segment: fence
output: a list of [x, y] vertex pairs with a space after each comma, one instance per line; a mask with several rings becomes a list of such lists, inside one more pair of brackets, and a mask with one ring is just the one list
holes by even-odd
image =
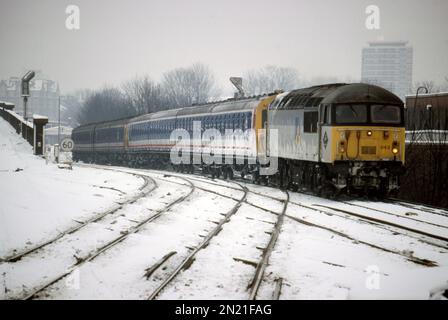
[[47, 117], [33, 115], [33, 122], [27, 121], [21, 116], [13, 112], [14, 105], [8, 103], [0, 102], [0, 116], [5, 120], [15, 129], [17, 133], [22, 135], [22, 136], [30, 145], [34, 147], [34, 154], [42, 155], [44, 147], [44, 136], [43, 129], [45, 125], [48, 121]]
[[26, 121], [19, 115], [10, 110], [6, 107], [2, 107], [0, 110], [0, 116], [8, 122], [15, 129], [18, 134], [21, 134], [24, 139], [28, 141], [31, 146], [34, 146], [34, 127], [32, 122]]
[[399, 197], [404, 200], [408, 200], [448, 208], [448, 144], [446, 140], [444, 141], [422, 141], [422, 143], [409, 143], [406, 147], [406, 172], [401, 179], [401, 185]]

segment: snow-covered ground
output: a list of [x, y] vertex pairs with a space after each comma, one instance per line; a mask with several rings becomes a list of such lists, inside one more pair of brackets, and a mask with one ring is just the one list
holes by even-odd
[[[291, 192], [285, 207], [286, 193], [282, 190], [235, 181], [212, 180], [205, 177], [149, 170], [95, 166], [75, 165], [72, 171], [60, 169], [31, 154], [30, 148], [0, 118], [0, 204], [0, 257], [4, 258], [51, 239], [56, 240], [16, 261], [0, 261], [0, 299], [16, 299], [30, 297], [40, 299], [188, 299], [248, 299], [251, 290], [250, 285], [284, 207], [284, 219], [257, 295], [257, 299], [272, 299], [276, 292], [280, 299], [344, 299], [399, 298], [418, 299], [441, 298], [448, 285], [448, 243], [442, 239], [448, 238], [448, 212], [440, 209], [432, 212], [423, 206], [412, 208], [396, 203], [353, 201], [348, 203]], [[63, 232], [87, 220], [84, 227], [69, 233]], [[144, 177], [148, 185], [140, 191]], [[388, 225], [371, 219], [384, 219]], [[102, 213], [94, 222], [90, 219]]]
[[60, 232], [78, 224], [76, 221], [82, 221], [113, 206], [116, 202], [120, 202], [133, 195], [144, 182], [141, 178], [129, 174], [86, 168], [73, 167], [74, 170], [60, 169], [54, 164], [46, 163], [45, 159], [32, 155], [32, 147], [16, 133], [9, 124], [0, 117], [0, 259], [30, 248], [50, 238], [57, 236]]

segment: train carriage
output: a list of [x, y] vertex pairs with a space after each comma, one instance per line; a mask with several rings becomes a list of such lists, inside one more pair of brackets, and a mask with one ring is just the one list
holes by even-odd
[[126, 118], [121, 120], [118, 120], [106, 122], [96, 125], [94, 131], [94, 144], [93, 149], [96, 160], [102, 162], [111, 161], [115, 163], [122, 161], [125, 157], [125, 127], [127, 122]]
[[72, 130], [72, 138], [74, 142], [73, 155], [73, 161], [86, 161], [88, 162], [93, 161], [93, 156], [94, 152], [93, 148], [94, 144], [94, 129], [97, 124], [91, 124], [87, 125], [83, 125]]

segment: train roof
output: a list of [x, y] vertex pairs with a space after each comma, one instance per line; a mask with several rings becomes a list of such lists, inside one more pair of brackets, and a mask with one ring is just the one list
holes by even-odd
[[123, 125], [128, 122], [131, 118], [123, 118], [125, 119], [110, 120], [112, 121], [103, 122], [96, 125], [99, 128], [110, 127], [118, 125]]
[[148, 120], [152, 120], [164, 118], [168, 118], [175, 117], [179, 111], [181, 109], [168, 109], [170, 110], [165, 110], [152, 113], [150, 113], [138, 116], [132, 118], [127, 122], [139, 122]]
[[374, 85], [362, 83], [356, 83], [352, 84], [348, 84], [341, 86], [334, 90], [327, 96], [325, 98], [321, 103], [331, 103], [335, 104], [346, 103], [377, 103], [386, 104], [403, 105], [403, 101], [393, 93], [381, 87]]
[[131, 116], [129, 117], [112, 120], [109, 120], [97, 122], [90, 123], [82, 125], [79, 126], [73, 129], [73, 131], [85, 130], [89, 130], [98, 126], [104, 127], [117, 124], [125, 123], [129, 122], [130, 119], [135, 118], [135, 116]]
[[277, 101], [269, 106], [270, 110], [281, 109], [293, 109], [317, 107], [321, 104], [359, 103], [382, 103], [403, 105], [403, 103], [397, 96], [385, 89], [374, 85], [362, 83], [347, 84], [345, 83], [333, 83], [294, 90], [279, 96]]
[[244, 110], [251, 110], [255, 108], [259, 103], [262, 97], [256, 97], [251, 99], [237, 100], [231, 102], [218, 103], [217, 105], [213, 106], [212, 112], [217, 113], [224, 112], [228, 112]]
[[278, 97], [280, 98], [277, 102], [270, 105], [268, 109], [297, 109], [307, 107], [317, 107], [322, 101], [326, 96], [338, 88], [346, 84], [340, 83], [336, 83], [332, 84], [328, 84], [315, 86], [293, 90]]
[[232, 98], [226, 100], [213, 102], [181, 108], [166, 110], [142, 115], [138, 116], [134, 116], [116, 120], [99, 122], [82, 125], [74, 129], [75, 131], [84, 130], [88, 130], [97, 127], [105, 127], [117, 124], [126, 123], [132, 123], [150, 120], [178, 117], [178, 116], [213, 113], [229, 112], [243, 110], [251, 110], [255, 108], [261, 100], [267, 97], [279, 93], [277, 92], [267, 94], [236, 99]]
[[235, 99], [213, 102], [201, 105], [197, 105], [193, 106], [169, 110], [161, 111], [132, 118], [129, 122], [137, 122], [167, 118], [178, 117], [189, 115], [195, 115], [211, 113], [216, 113], [237, 111], [254, 109], [258, 104], [261, 99], [267, 96], [258, 96], [256, 97], [251, 97], [240, 99]]

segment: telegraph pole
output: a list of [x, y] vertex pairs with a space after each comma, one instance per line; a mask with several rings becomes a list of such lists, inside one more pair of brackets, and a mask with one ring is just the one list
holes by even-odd
[[230, 82], [235, 86], [238, 91], [239, 92], [235, 92], [234, 97], [235, 98], [242, 98], [246, 95], [245, 94], [243, 87], [243, 79], [240, 77], [230, 77]]

